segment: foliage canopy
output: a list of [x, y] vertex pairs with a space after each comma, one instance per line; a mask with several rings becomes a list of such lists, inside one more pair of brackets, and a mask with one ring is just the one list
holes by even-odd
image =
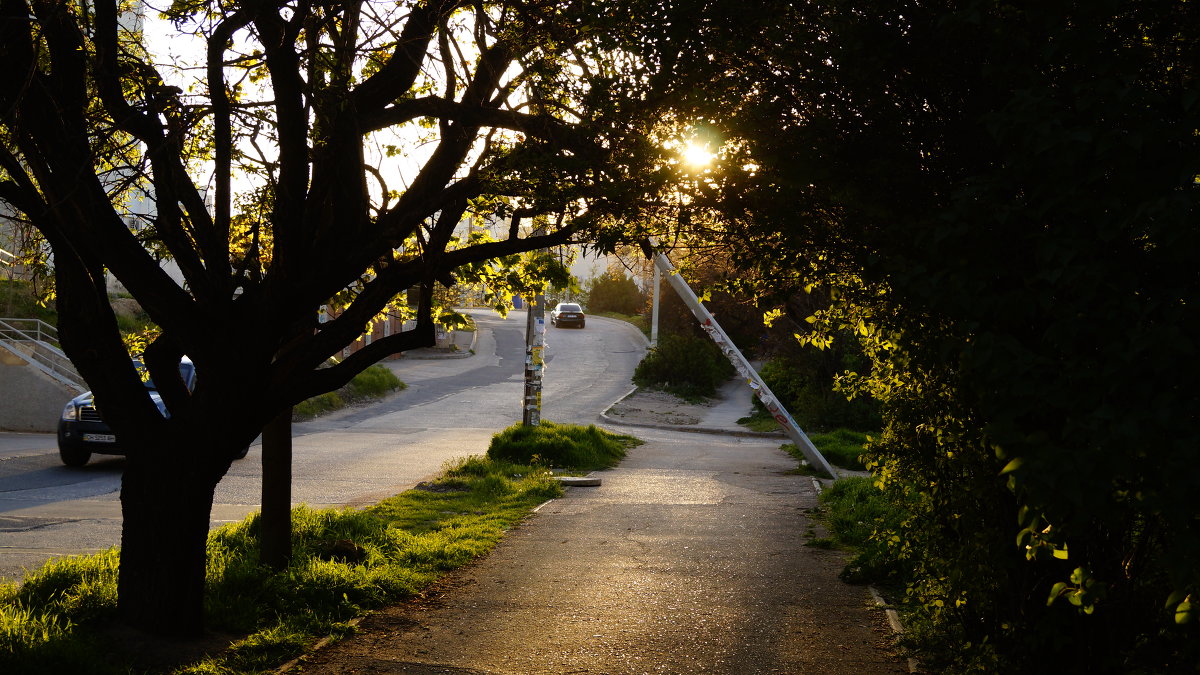
[[770, 21], [723, 21], [738, 3], [713, 8], [712, 32], [699, 36], [716, 56], [693, 110], [706, 112], [722, 144], [717, 164], [701, 177], [686, 227], [701, 240], [726, 242], [739, 262], [774, 287], [819, 288], [834, 298], [832, 307], [815, 313], [810, 343], [823, 345], [843, 331], [858, 336], [873, 365], [842, 384], [883, 402], [886, 431], [871, 449], [879, 483], [912, 516], [879, 532], [894, 556], [915, 569], [907, 596], [929, 630], [917, 632], [928, 666], [951, 671], [1159, 670], [1200, 660], [1194, 603], [1200, 590], [1199, 465], [1196, 314], [1200, 284], [1192, 258], [1200, 246], [1200, 140], [1199, 11], [1194, 3], [1102, 1], [1024, 5], [986, 1], [870, 3], [830, 0], [816, 3], [766, 3]]

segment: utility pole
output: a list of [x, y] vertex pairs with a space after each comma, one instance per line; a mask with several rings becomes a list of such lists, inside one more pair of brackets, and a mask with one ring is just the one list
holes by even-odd
[[524, 377], [524, 391], [522, 424], [526, 426], [539, 426], [541, 418], [542, 382], [544, 366], [544, 352], [545, 320], [544, 315], [545, 295], [537, 292], [532, 298], [527, 298], [526, 355]]
[[662, 273], [700, 323], [702, 328], [718, 346], [766, 408], [815, 469], [836, 479], [838, 475], [779, 400], [775, 396], [753, 367], [728, 336], [665, 255], [654, 250], [654, 240], [647, 240], [643, 245], [644, 253], [653, 259], [656, 269]]

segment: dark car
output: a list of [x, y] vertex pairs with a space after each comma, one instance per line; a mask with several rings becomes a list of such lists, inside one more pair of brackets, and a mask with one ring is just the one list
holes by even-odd
[[580, 328], [584, 328], [585, 324], [586, 316], [579, 305], [574, 303], [559, 303], [551, 312], [551, 322], [553, 326], [561, 327], [568, 325], [576, 325]]
[[[68, 466], [84, 466], [92, 454], [123, 455], [124, 453], [111, 429], [103, 420], [90, 391], [71, 399], [65, 407], [58, 422], [57, 437], [61, 461]], [[193, 363], [185, 357], [180, 364], [180, 374], [189, 391], [194, 389], [196, 376]], [[165, 418], [170, 416], [152, 380], [146, 378], [145, 385], [150, 391], [150, 395]], [[140, 362], [134, 362], [140, 372], [145, 368]], [[245, 457], [248, 447], [239, 454], [238, 458]]]

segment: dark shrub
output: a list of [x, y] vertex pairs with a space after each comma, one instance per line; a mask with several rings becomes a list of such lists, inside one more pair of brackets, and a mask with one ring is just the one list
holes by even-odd
[[644, 387], [661, 389], [687, 399], [695, 399], [713, 396], [718, 387], [735, 373], [733, 366], [712, 341], [706, 338], [668, 334], [661, 337], [656, 347], [651, 349], [635, 369], [633, 380], [635, 384]]

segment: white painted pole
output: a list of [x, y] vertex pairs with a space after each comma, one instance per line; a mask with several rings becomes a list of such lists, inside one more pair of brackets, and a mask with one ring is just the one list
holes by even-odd
[[[808, 461], [817, 470], [835, 479], [839, 476], [833, 466], [826, 460], [782, 404], [770, 390], [762, 379], [692, 290], [665, 255], [654, 251], [653, 258], [656, 269], [662, 273], [700, 323], [702, 328], [718, 346], [751, 388], [753, 392], [800, 450]], [[652, 251], [653, 242], [649, 242], [647, 250]]]

